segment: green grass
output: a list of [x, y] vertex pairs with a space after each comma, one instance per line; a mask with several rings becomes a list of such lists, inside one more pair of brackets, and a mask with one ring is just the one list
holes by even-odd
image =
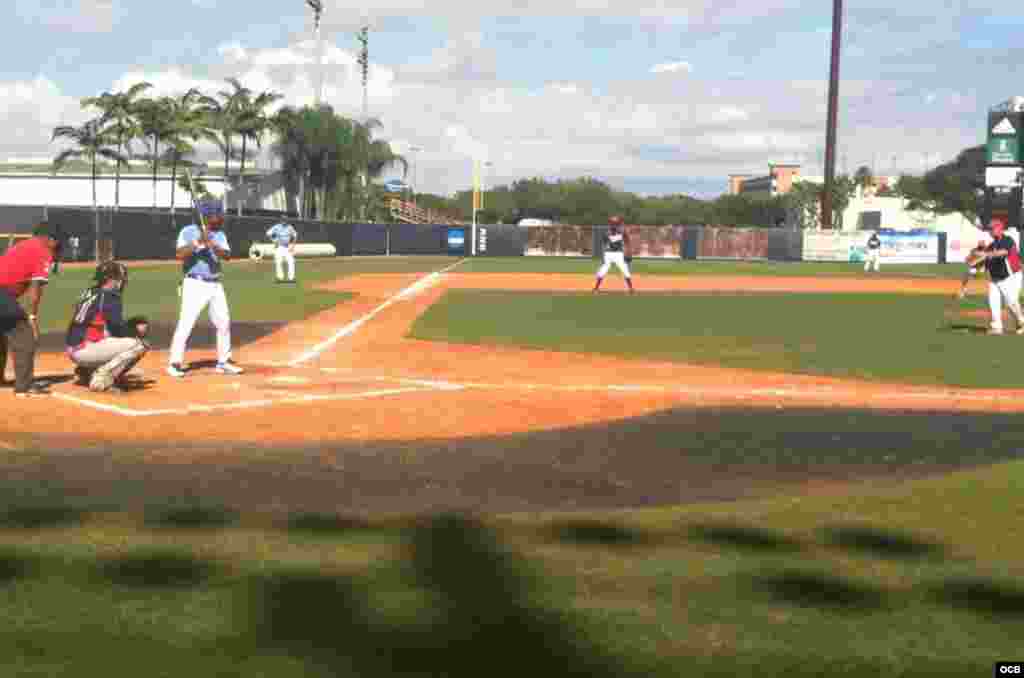
[[[343, 302], [353, 295], [314, 289], [317, 285], [347, 276], [365, 273], [426, 273], [439, 269], [455, 260], [444, 257], [396, 258], [342, 258], [299, 260], [297, 266], [298, 285], [275, 285], [272, 261], [253, 262], [245, 260], [229, 263], [225, 269], [225, 284], [234, 322], [287, 322], [299, 320]], [[181, 277], [178, 265], [133, 265], [129, 262], [129, 282], [126, 295], [126, 311], [128, 315], [145, 314], [154, 322], [173, 324], [176, 320], [179, 308], [177, 289]], [[46, 291], [41, 313], [41, 328], [44, 332], [65, 330], [72, 308], [81, 292], [91, 281], [92, 268], [63, 269], [59, 275], [52, 277]]]
[[888, 488], [604, 514], [495, 517], [485, 527], [453, 518], [381, 524], [339, 520], [347, 529], [306, 532], [252, 514], [239, 525], [148, 529], [145, 516], [117, 513], [89, 514], [81, 525], [0, 529], [0, 675], [27, 676], [304, 676], [481, 675], [577, 675], [600, 676], [758, 675], [931, 676], [986, 675], [995, 659], [1017, 657], [1024, 628], [1024, 511], [1018, 499], [1024, 487], [1023, 461]]
[[[983, 337], [974, 332], [953, 332], [950, 325], [985, 327], [985, 318], [945, 317], [949, 299], [930, 295], [871, 294], [715, 294], [707, 295], [671, 294], [605, 295], [468, 290], [452, 290], [415, 322], [410, 335], [419, 339], [479, 344], [494, 344], [563, 351], [601, 353], [633, 358], [876, 380], [971, 387], [1020, 388], [1020, 339], [1012, 335], [996, 338]], [[958, 309], [982, 309], [980, 301], [974, 298]]]
[[[863, 264], [849, 263], [705, 261], [685, 261], [674, 259], [635, 259], [632, 265], [640, 285], [644, 275], [724, 275], [786, 276], [887, 277], [913, 277], [951, 279], [959, 278], [964, 272], [964, 264], [900, 265], [883, 265], [881, 273], [864, 274]], [[491, 258], [485, 257], [470, 259], [460, 267], [459, 273], [560, 273], [593, 275], [600, 263], [594, 258], [532, 257]]]

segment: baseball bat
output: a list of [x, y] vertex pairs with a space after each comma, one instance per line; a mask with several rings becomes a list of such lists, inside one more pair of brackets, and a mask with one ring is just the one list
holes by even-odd
[[198, 215], [202, 233], [204, 241], [207, 238], [208, 232], [204, 216], [195, 195], [195, 189], [191, 169], [186, 167], [185, 170], [186, 179], [189, 186], [190, 197], [194, 208]]

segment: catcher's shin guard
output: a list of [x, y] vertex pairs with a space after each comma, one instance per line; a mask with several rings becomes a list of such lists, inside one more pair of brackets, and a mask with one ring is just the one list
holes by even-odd
[[140, 339], [131, 349], [122, 353], [95, 370], [89, 385], [90, 390], [98, 392], [109, 390], [119, 377], [134, 367], [148, 351], [148, 346]]

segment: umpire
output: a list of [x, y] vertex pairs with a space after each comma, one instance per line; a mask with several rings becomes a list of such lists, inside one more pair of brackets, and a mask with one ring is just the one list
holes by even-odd
[[[39, 338], [38, 316], [45, 286], [48, 281], [52, 266], [60, 251], [60, 228], [42, 221], [33, 228], [32, 236], [9, 249], [0, 259], [0, 379], [6, 367], [8, 349], [13, 353], [15, 368], [15, 397], [32, 397], [49, 395], [48, 391], [34, 383], [34, 371], [35, 355]], [[30, 310], [28, 314], [17, 300], [28, 291]]]

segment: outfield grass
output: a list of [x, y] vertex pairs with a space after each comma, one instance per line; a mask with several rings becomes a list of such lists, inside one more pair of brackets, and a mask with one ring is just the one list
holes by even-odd
[[183, 521], [180, 511], [88, 515], [25, 508], [0, 514], [0, 674], [14, 676], [322, 676], [477, 675], [700, 676], [985, 676], [996, 659], [1017, 657], [1024, 628], [1024, 521], [1019, 496], [1024, 487], [1024, 463], [1017, 462], [881, 490], [597, 515], [511, 516], [490, 520], [491, 532], [453, 518], [424, 522], [365, 523], [322, 516], [301, 516], [275, 525], [259, 517], [195, 510]]
[[[632, 267], [639, 280], [645, 275], [724, 275], [788, 276], [887, 277], [914, 277], [952, 279], [959, 278], [964, 272], [964, 264], [898, 265], [883, 265], [881, 273], [864, 273], [863, 264], [849, 263], [709, 261], [686, 261], [675, 259], [634, 259]], [[482, 257], [469, 260], [459, 268], [459, 273], [560, 273], [593, 275], [599, 264], [598, 259], [567, 257], [529, 257], [492, 258]]]
[[[273, 260], [256, 261], [242, 260], [229, 263], [225, 268], [225, 284], [234, 322], [288, 322], [302, 319], [346, 300], [353, 295], [315, 289], [317, 285], [350, 275], [365, 273], [425, 273], [440, 269], [456, 260], [445, 257], [299, 259], [297, 263], [297, 285], [278, 285], [274, 283]], [[154, 322], [172, 324], [176, 321], [180, 303], [177, 290], [181, 277], [180, 268], [173, 264], [147, 264], [133, 265], [129, 262], [129, 281], [126, 297], [127, 315], [144, 314]], [[45, 294], [41, 314], [41, 331], [63, 331], [69, 319], [71, 310], [79, 295], [91, 280], [93, 268], [64, 268], [59, 275], [53, 276]]]
[[[419, 339], [616, 355], [633, 358], [876, 380], [971, 387], [1020, 388], [1024, 383], [1020, 368], [1024, 339], [1014, 336], [980, 337], [976, 330], [985, 326], [985, 318], [947, 317], [950, 300], [940, 296], [885, 294], [672, 294], [604, 295], [476, 290], [451, 290], [415, 322], [410, 335]], [[982, 310], [981, 300], [973, 299], [955, 308]]]

